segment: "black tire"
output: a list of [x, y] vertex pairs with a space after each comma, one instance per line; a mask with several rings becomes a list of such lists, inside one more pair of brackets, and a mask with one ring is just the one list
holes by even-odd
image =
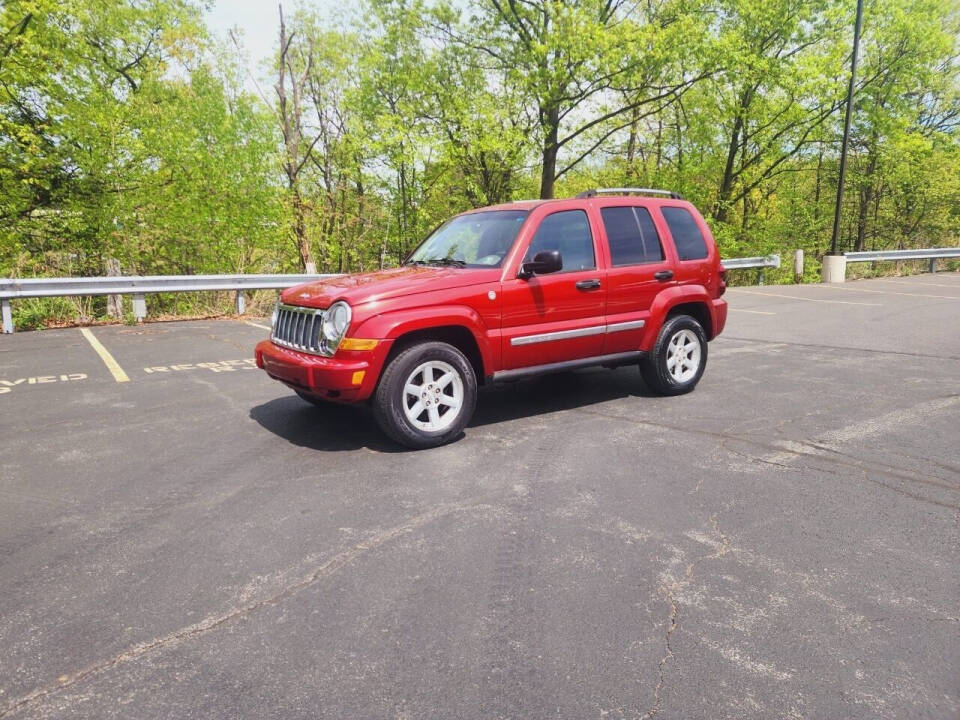
[[311, 395], [303, 391], [294, 389], [294, 392], [303, 400], [317, 407], [325, 407], [329, 406], [329, 403], [321, 399]]
[[[386, 435], [400, 444], [415, 449], [431, 448], [444, 444], [458, 437], [474, 413], [477, 396], [477, 380], [472, 365], [462, 352], [447, 343], [432, 341], [417, 344], [403, 350], [391, 360], [382, 374], [373, 397], [372, 407], [376, 422]], [[463, 394], [462, 401], [450, 425], [438, 431], [429, 431], [416, 427], [408, 418], [403, 404], [407, 399], [405, 384], [415, 370], [423, 364], [431, 361], [437, 361], [450, 365], [459, 376]]]
[[[640, 370], [647, 387], [658, 394], [671, 396], [687, 393], [694, 389], [702, 376], [707, 362], [707, 340], [705, 332], [699, 322], [691, 316], [679, 314], [667, 318], [661, 329], [651, 353], [640, 362]], [[667, 366], [668, 351], [671, 340], [683, 330], [691, 332], [699, 342], [700, 350], [699, 366], [692, 377], [682, 382], [678, 381], [670, 372]]]

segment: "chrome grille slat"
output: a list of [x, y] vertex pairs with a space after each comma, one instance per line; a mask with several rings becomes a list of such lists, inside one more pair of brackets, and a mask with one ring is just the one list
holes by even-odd
[[271, 334], [271, 339], [275, 344], [307, 353], [321, 355], [327, 355], [322, 348], [321, 326], [325, 311], [321, 309], [287, 305], [279, 305], [276, 322]]

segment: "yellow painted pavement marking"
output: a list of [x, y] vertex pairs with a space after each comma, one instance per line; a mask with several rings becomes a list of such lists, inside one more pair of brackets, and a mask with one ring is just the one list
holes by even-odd
[[61, 382], [74, 382], [87, 379], [88, 375], [81, 373], [71, 373], [67, 374], [41, 376], [25, 377], [12, 380], [0, 379], [0, 394], [10, 393], [12, 390], [21, 386], [32, 386], [51, 383]]
[[783, 294], [768, 292], [758, 292], [746, 290], [739, 288], [729, 288], [727, 292], [736, 292], [764, 297], [777, 297], [804, 301], [834, 304], [863, 305], [864, 306], [881, 306], [881, 303], [859, 302], [812, 298]]
[[167, 366], [155, 366], [143, 368], [145, 373], [150, 374], [176, 372], [189, 371], [202, 369], [214, 372], [232, 372], [238, 369], [256, 369], [256, 359], [248, 358], [246, 359], [218, 361], [214, 362], [186, 363]]
[[249, 321], [245, 321], [246, 324], [254, 327], [259, 328], [270, 331], [272, 329], [268, 326]]
[[111, 354], [100, 342], [88, 328], [81, 328], [80, 331], [90, 344], [94, 350], [101, 358], [117, 382], [129, 382], [130, 379]]

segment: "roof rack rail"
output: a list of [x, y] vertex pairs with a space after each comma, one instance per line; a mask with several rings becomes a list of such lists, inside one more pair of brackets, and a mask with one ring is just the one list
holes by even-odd
[[634, 194], [657, 195], [667, 196], [673, 199], [684, 199], [682, 195], [676, 192], [662, 189], [642, 188], [598, 188], [586, 190], [576, 195], [578, 199], [590, 198], [605, 194], [616, 194], [621, 195]]

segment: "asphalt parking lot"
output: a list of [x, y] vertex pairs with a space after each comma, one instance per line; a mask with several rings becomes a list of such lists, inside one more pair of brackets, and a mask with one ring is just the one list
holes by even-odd
[[[483, 389], [476, 417], [459, 442], [433, 450], [407, 453], [384, 439], [364, 408], [310, 406], [252, 366], [253, 345], [267, 333], [258, 321], [222, 320], [56, 330], [0, 338], [0, 718], [774, 718], [958, 718], [960, 707], [960, 273], [843, 284], [731, 289], [727, 332], [711, 345], [707, 372], [695, 393], [679, 398], [651, 397], [634, 369], [583, 371]], [[109, 367], [93, 347], [99, 342], [116, 362]]]

